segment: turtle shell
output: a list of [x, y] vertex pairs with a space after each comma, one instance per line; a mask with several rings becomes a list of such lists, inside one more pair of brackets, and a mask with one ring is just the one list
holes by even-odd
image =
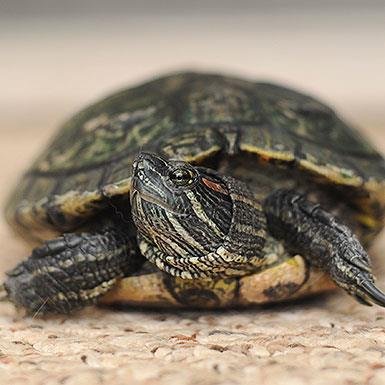
[[314, 177], [323, 183], [339, 186], [347, 195], [347, 199], [357, 199], [367, 213], [365, 220], [369, 225], [381, 227], [385, 203], [385, 162], [381, 155], [354, 130], [341, 120], [333, 110], [311, 97], [277, 85], [253, 82], [219, 75], [195, 73], [179, 73], [156, 79], [133, 88], [116, 93], [79, 112], [63, 126], [19, 182], [6, 207], [7, 220], [24, 235], [34, 234], [39, 238], [49, 237], [51, 229], [58, 232], [75, 228], [83, 221], [108, 206], [108, 202], [115, 197], [126, 195], [130, 187], [131, 163], [140, 150], [150, 151], [196, 163], [219, 157], [243, 156], [246, 152], [257, 158], [288, 165]]

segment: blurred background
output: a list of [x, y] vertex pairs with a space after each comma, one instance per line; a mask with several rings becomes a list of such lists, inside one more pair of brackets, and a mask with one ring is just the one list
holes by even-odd
[[64, 1], [40, 0], [0, 0], [0, 106], [1, 130], [52, 129], [68, 115], [98, 97], [127, 85], [133, 84], [162, 72], [178, 69], [198, 69], [224, 72], [252, 78], [267, 79], [299, 88], [316, 95], [334, 106], [351, 121], [364, 127], [385, 126], [385, 2], [370, 0], [363, 1], [349, 0], [322, 1], [304, 0], [238, 0], [197, 0], [193, 1], [173, 0], [68, 0]]

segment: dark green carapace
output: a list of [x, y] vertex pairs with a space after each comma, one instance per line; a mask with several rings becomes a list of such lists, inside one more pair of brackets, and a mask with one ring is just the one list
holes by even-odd
[[22, 237], [42, 243], [28, 259], [9, 272], [4, 287], [4, 296], [30, 312], [68, 312], [96, 302], [159, 306], [223, 307], [280, 301], [330, 289], [332, 281], [364, 303], [385, 305], [385, 297], [375, 286], [368, 256], [364, 250], [383, 227], [385, 203], [385, 163], [383, 157], [329, 108], [313, 98], [283, 87], [211, 74], [181, 73], [163, 77], [113, 95], [81, 111], [66, 123], [21, 179], [6, 207], [7, 220]]

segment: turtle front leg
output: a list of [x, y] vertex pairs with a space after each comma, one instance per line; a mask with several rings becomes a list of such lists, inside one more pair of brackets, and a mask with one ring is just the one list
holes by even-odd
[[266, 215], [268, 230], [275, 237], [284, 241], [287, 248], [293, 252], [298, 253], [306, 257], [309, 263], [326, 271], [337, 284], [359, 300], [359, 302], [369, 305], [375, 303], [381, 306], [385, 306], [385, 295], [374, 284], [369, 257], [355, 235], [344, 225], [340, 223], [334, 216], [320, 208], [319, 205], [307, 201], [305, 197], [292, 190], [277, 190], [270, 194], [264, 202], [264, 210]]
[[122, 228], [112, 226], [103, 228], [100, 232], [88, 233], [69, 233], [44, 243], [41, 247], [34, 249], [31, 256], [7, 273], [7, 278], [3, 286], [8, 300], [12, 301], [16, 306], [25, 308], [29, 314], [44, 313], [68, 313], [72, 311], [94, 303], [114, 285], [117, 279], [131, 274], [141, 267], [143, 260], [137, 248], [135, 240]]

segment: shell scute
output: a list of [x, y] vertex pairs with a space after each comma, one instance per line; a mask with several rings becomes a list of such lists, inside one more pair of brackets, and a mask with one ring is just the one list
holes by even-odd
[[[385, 206], [385, 162], [381, 155], [356, 132], [340, 119], [332, 109], [311, 97], [277, 85], [253, 82], [219, 75], [192, 73], [180, 73], [157, 79], [130, 89], [121, 91], [94, 104], [78, 113], [64, 125], [23, 177], [7, 205], [7, 217], [9, 222], [23, 233], [36, 227], [40, 229], [44, 227], [59, 231], [72, 227], [105, 207], [105, 199], [128, 193], [132, 161], [140, 150], [155, 152], [196, 163], [201, 163], [218, 155], [226, 157], [240, 156], [244, 153], [255, 154], [257, 158], [294, 166], [324, 183], [356, 188], [367, 200], [362, 204], [380, 207], [382, 213]], [[62, 217], [61, 221], [52, 221], [48, 213], [56, 212], [56, 218]]]

